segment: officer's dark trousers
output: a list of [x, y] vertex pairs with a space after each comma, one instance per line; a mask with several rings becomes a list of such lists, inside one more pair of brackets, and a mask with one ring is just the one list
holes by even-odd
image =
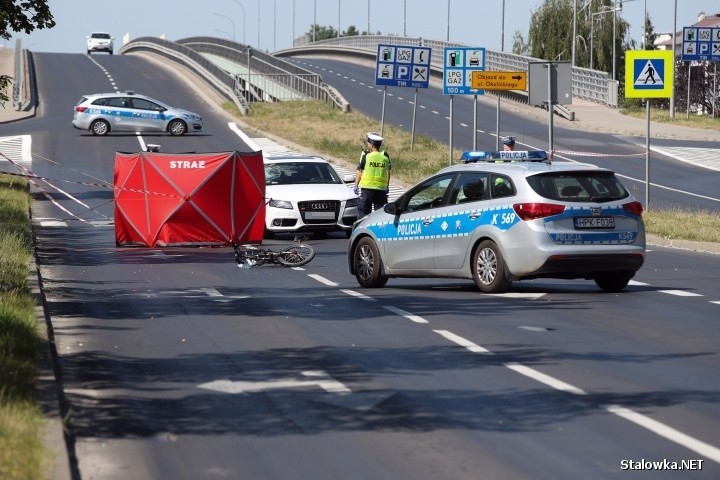
[[371, 213], [372, 209], [379, 210], [387, 203], [387, 192], [383, 190], [377, 190], [362, 188], [358, 208], [359, 218], [360, 218]]

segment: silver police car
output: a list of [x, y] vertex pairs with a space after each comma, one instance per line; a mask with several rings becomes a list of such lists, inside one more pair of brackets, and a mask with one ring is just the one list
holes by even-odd
[[95, 135], [106, 135], [111, 132], [167, 132], [174, 136], [183, 135], [190, 131], [197, 132], [201, 131], [203, 127], [203, 120], [201, 116], [192, 112], [167, 105], [153, 98], [127, 91], [123, 93], [119, 92], [100, 94], [84, 95], [78, 102], [74, 108], [73, 126], [78, 129], [91, 131]]
[[611, 170], [592, 165], [567, 162], [551, 162], [544, 151], [513, 151], [507, 152], [466, 152], [463, 156], [464, 163], [445, 168], [410, 189], [394, 202], [356, 222], [348, 246], [349, 269], [362, 287], [383, 287], [393, 277], [440, 277], [472, 279], [482, 292], [496, 293], [508, 290], [513, 281], [538, 278], [591, 279], [604, 291], [614, 292], [624, 289], [643, 263], [646, 249], [642, 205], [632, 197]]

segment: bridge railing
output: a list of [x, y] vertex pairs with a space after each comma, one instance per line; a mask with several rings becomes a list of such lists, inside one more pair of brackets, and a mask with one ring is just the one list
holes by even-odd
[[[469, 47], [466, 44], [410, 37], [365, 35], [363, 36], [348, 36], [313, 42], [308, 42], [306, 37], [297, 40], [292, 48], [274, 52], [275, 56], [283, 56], [311, 51], [332, 51], [336, 54], [347, 55], [358, 55], [366, 57], [376, 58], [378, 44], [418, 46], [426, 46], [432, 49], [431, 67], [435, 76], [441, 76], [444, 68], [444, 61], [443, 56], [445, 47]], [[574, 97], [617, 107], [615, 96], [609, 94], [614, 85], [608, 73], [579, 67], [572, 67], [572, 93]], [[545, 60], [504, 52], [486, 49], [486, 70], [501, 71], [521, 71], [528, 72], [530, 62]]]
[[[329, 102], [345, 111], [349, 110], [349, 103], [333, 88], [323, 82], [321, 76], [303, 69], [281, 59], [252, 48], [251, 46], [213, 37], [191, 37], [172, 42], [154, 37], [142, 37], [126, 43], [121, 49], [120, 53], [135, 51], [152, 51], [187, 66], [208, 81], [221, 93], [234, 102], [243, 115], [247, 114], [251, 100], [274, 101], [291, 99], [299, 97], [314, 98]], [[245, 76], [226, 71], [205, 56], [214, 55], [246, 68]]]
[[201, 55], [188, 47], [156, 37], [141, 37], [124, 44], [119, 51], [121, 54], [138, 51], [158, 54], [187, 67], [200, 76], [220, 94], [234, 102], [243, 115], [247, 114], [249, 110], [248, 103], [242, 93], [237, 91], [235, 78]]

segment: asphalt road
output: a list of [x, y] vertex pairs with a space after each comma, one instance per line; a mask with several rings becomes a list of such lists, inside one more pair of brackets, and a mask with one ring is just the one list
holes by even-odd
[[[238, 270], [229, 248], [117, 249], [114, 242], [112, 192], [95, 183], [112, 181], [114, 151], [138, 151], [141, 142], [135, 134], [95, 138], [70, 126], [73, 105], [84, 92], [132, 89], [203, 114], [206, 132], [179, 138], [164, 135], [142, 136], [144, 143], [158, 143], [167, 152], [244, 150], [245, 146], [214, 103], [169, 72], [140, 57], [62, 54], [35, 54], [41, 104], [36, 118], [4, 126], [5, 135], [31, 134], [34, 173], [62, 181], [63, 194], [42, 184], [57, 204], [35, 192], [33, 226], [46, 311], [54, 336], [73, 479], [177, 479], [230, 478], [397, 479], [718, 478], [720, 474], [720, 392], [718, 255], [660, 248], [648, 252], [646, 263], [624, 293], [604, 294], [590, 281], [539, 280], [516, 283], [507, 295], [483, 295], [468, 281], [393, 279], [382, 289], [362, 290], [347, 272], [344, 235], [311, 239], [318, 256], [302, 270], [270, 267]], [[624, 148], [621, 139], [599, 136], [586, 139]], [[532, 125], [526, 132], [542, 131], [542, 125]], [[280, 246], [290, 238], [267, 243]]]

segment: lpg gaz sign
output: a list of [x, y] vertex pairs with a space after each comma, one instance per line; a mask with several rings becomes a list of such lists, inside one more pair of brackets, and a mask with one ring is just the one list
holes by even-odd
[[430, 71], [431, 47], [401, 46], [378, 44], [375, 80], [375, 86], [389, 86], [423, 88], [428, 88]]
[[444, 52], [443, 87], [443, 94], [448, 95], [464, 94], [481, 95], [485, 94], [483, 89], [474, 88], [472, 81], [472, 75], [474, 71], [485, 71], [485, 49], [478, 47], [445, 47]]

